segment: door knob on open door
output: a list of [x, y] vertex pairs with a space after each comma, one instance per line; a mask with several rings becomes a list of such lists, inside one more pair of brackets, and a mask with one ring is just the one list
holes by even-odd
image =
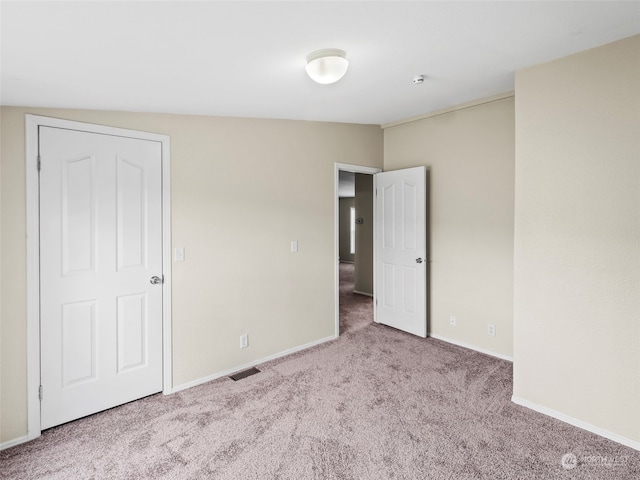
[[423, 263], [423, 259], [421, 258], [417, 258], [416, 261], [416, 263]]
[[162, 284], [163, 282], [162, 278], [161, 278], [157, 276], [153, 276], [152, 278], [151, 276], [150, 283], [153, 285]]

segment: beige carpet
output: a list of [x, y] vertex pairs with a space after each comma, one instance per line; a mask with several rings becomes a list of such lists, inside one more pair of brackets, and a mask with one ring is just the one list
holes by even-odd
[[[0, 478], [14, 479], [139, 478], [167, 479], [640, 479], [640, 453], [600, 437], [511, 403], [512, 376], [510, 363], [432, 339], [422, 339], [361, 319], [356, 329], [346, 321], [341, 339], [259, 366], [262, 372], [237, 382], [224, 378], [169, 396], [156, 395], [46, 431], [40, 439], [0, 452]], [[569, 470], [560, 463], [565, 454], [573, 454], [577, 464]]]

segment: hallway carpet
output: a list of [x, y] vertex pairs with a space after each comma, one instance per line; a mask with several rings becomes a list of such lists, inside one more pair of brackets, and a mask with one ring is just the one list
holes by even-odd
[[373, 323], [373, 298], [365, 295], [354, 293], [355, 279], [355, 266], [351, 263], [339, 263], [339, 303], [340, 325], [340, 334], [354, 332]]
[[[512, 371], [511, 363], [433, 339], [423, 339], [371, 322], [364, 313], [358, 322], [344, 324], [344, 334], [337, 340], [258, 366], [260, 373], [235, 382], [225, 377], [169, 396], [156, 395], [45, 431], [38, 440], [0, 452], [0, 478], [13, 479], [284, 479], [640, 479], [640, 452], [511, 403]], [[341, 308], [358, 308], [344, 304]]]

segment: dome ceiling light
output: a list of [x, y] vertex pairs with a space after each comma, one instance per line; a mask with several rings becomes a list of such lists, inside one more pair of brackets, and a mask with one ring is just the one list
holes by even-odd
[[344, 76], [348, 68], [349, 63], [346, 57], [346, 52], [339, 49], [322, 49], [310, 53], [307, 57], [306, 71], [311, 79], [320, 84], [331, 84], [336, 82]]

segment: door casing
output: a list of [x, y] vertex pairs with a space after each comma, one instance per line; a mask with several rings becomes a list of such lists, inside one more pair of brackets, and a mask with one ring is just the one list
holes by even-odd
[[163, 277], [164, 275], [162, 309], [163, 317], [162, 324], [163, 394], [172, 393], [171, 309], [171, 283], [170, 166], [170, 138], [166, 135], [157, 134], [28, 114], [25, 117], [26, 160], [26, 219], [27, 241], [27, 405], [27, 439], [31, 440], [41, 435], [41, 423], [39, 389], [40, 385], [40, 286], [39, 183], [38, 163], [39, 143], [39, 126], [46, 126], [133, 138], [157, 141], [161, 143], [162, 157], [162, 239]]

